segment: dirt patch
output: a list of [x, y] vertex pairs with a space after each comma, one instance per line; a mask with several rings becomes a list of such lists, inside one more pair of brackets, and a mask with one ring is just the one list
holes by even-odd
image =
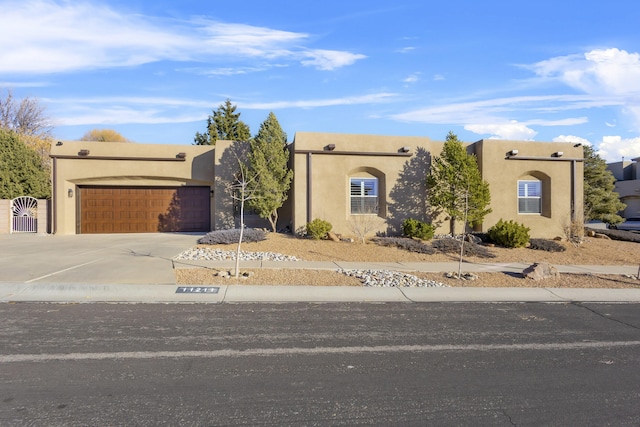
[[[242, 243], [242, 250], [252, 252], [273, 252], [295, 256], [302, 260], [315, 261], [426, 262], [458, 262], [458, 255], [437, 253], [431, 255], [415, 253], [396, 248], [381, 246], [371, 242], [365, 244], [324, 240], [317, 241], [297, 238], [290, 235], [270, 233], [265, 241], [253, 243]], [[522, 263], [547, 262], [558, 265], [639, 265], [639, 243], [590, 238], [578, 246], [565, 242], [558, 242], [566, 248], [564, 252], [549, 252], [524, 248], [512, 249], [489, 247], [492, 258], [464, 257], [465, 262], [480, 263]], [[205, 268], [176, 269], [177, 284], [221, 285], [225, 284], [250, 285], [277, 285], [362, 286], [358, 280], [335, 271], [327, 270], [305, 270], [273, 269], [243, 270], [251, 273], [251, 277], [239, 279], [216, 277], [217, 270]], [[561, 274], [559, 278], [536, 282], [514, 274], [496, 273], [481, 273], [478, 280], [466, 281], [448, 278], [442, 273], [417, 273], [411, 273], [419, 277], [437, 281], [451, 286], [486, 287], [546, 287], [613, 288], [640, 288], [640, 280], [622, 275], [595, 275]], [[206, 245], [211, 248], [234, 251], [237, 245]]]

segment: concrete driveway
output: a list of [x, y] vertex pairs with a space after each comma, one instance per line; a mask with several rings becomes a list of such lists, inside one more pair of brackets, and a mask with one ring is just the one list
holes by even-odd
[[175, 284], [175, 278], [171, 259], [183, 251], [197, 244], [197, 240], [202, 234], [155, 233], [149, 234], [46, 235], [40, 234], [18, 234], [0, 235], [0, 282], [36, 283], [45, 283], [124, 284]]

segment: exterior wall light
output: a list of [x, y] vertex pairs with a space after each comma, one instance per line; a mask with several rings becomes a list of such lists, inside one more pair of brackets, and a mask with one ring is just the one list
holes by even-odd
[[186, 157], [186, 153], [184, 152], [179, 152], [176, 156], [176, 158], [181, 159], [185, 159]]
[[62, 146], [63, 144], [63, 142], [61, 141], [57, 141], [56, 146]]
[[562, 157], [564, 153], [561, 151], [557, 151], [559, 152], [554, 152], [552, 155], [552, 157]]
[[516, 149], [513, 149], [508, 152], [507, 151], [507, 156], [514, 156], [518, 154], [520, 152]]
[[326, 151], [331, 151], [335, 150], [335, 144], [329, 144], [324, 147], [325, 152]]
[[73, 196], [73, 189], [69, 188], [67, 194], [68, 194], [68, 198], [72, 198]]
[[402, 153], [408, 153], [411, 149], [411, 147], [407, 146], [403, 146], [405, 147], [401, 147], [398, 151]]
[[79, 156], [88, 156], [90, 154], [90, 150], [86, 149], [81, 149], [78, 153]]

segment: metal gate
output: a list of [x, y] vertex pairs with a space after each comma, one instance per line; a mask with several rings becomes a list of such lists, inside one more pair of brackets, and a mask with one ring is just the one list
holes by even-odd
[[14, 198], [11, 202], [11, 206], [10, 210], [11, 214], [11, 233], [37, 233], [37, 212], [38, 202], [36, 198], [25, 196]]

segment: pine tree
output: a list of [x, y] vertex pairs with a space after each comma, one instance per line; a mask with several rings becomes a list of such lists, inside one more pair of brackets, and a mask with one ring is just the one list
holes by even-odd
[[607, 168], [605, 160], [601, 158], [591, 146], [584, 146], [584, 215], [586, 221], [595, 220], [599, 220], [612, 225], [621, 223], [624, 219], [616, 213], [625, 209], [626, 205], [620, 201], [618, 193], [614, 192], [615, 186], [615, 178], [611, 172]]
[[21, 196], [29, 196], [42, 199], [50, 197], [50, 181], [48, 172], [43, 167], [41, 159], [35, 151], [29, 148], [23, 143], [15, 132], [0, 129], [0, 199], [12, 199]]
[[481, 223], [483, 219], [492, 210], [488, 206], [490, 202], [490, 196], [489, 185], [486, 181], [482, 180], [475, 155], [468, 154], [462, 143], [454, 133], [448, 132], [441, 155], [433, 158], [431, 169], [427, 178], [428, 198], [431, 207], [445, 212], [449, 216], [451, 236], [455, 236], [455, 222], [461, 220], [472, 225]]
[[194, 145], [215, 145], [217, 140], [242, 141], [248, 141], [251, 136], [249, 126], [240, 120], [241, 113], [236, 113], [237, 106], [232, 104], [228, 98], [224, 104], [219, 105], [218, 109], [214, 111], [207, 119], [207, 131], [203, 134], [196, 132], [194, 139]]
[[277, 230], [278, 210], [287, 199], [287, 195], [294, 172], [288, 168], [289, 154], [287, 147], [287, 135], [282, 129], [274, 113], [271, 112], [266, 120], [261, 124], [259, 132], [250, 142], [250, 151], [248, 157], [248, 164], [250, 172], [256, 178], [252, 185], [255, 197], [248, 201], [248, 206], [262, 218], [268, 219], [274, 232]]

